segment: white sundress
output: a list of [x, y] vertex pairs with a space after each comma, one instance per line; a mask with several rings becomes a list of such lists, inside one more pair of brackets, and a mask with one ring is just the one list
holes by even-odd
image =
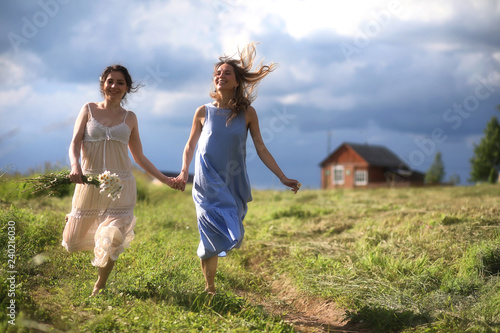
[[134, 238], [134, 229], [136, 221], [133, 211], [136, 203], [136, 183], [132, 171], [132, 163], [128, 154], [128, 144], [131, 132], [130, 128], [125, 122], [128, 110], [122, 123], [112, 127], [104, 126], [93, 117], [90, 106], [88, 106], [91, 117], [86, 125], [81, 152], [81, 167], [84, 175], [97, 175], [107, 170], [119, 176], [123, 186], [120, 198], [114, 201], [105, 194], [99, 193], [99, 189], [93, 185], [81, 184], [76, 184], [72, 204], [71, 213], [67, 214], [62, 244], [69, 252], [88, 250], [94, 250], [94, 257], [92, 264], [97, 267], [105, 267], [110, 259], [115, 261]]

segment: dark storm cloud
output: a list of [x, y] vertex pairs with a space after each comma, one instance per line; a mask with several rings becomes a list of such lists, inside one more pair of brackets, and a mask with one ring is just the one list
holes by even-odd
[[18, 1], [9, 1], [2, 2], [1, 7], [0, 19], [2, 23], [2, 36], [0, 44], [0, 53], [11, 52], [17, 53], [26, 51], [39, 52], [45, 52], [58, 43], [66, 43], [65, 47], [71, 47], [67, 42], [73, 33], [75, 26], [82, 20], [91, 20], [94, 7], [92, 2], [86, 3], [78, 1], [62, 0]]
[[[500, 32], [497, 24], [493, 27], [483, 22], [478, 22], [478, 29], [473, 31], [473, 23], [464, 27], [459, 22], [425, 25], [394, 23], [391, 31], [376, 37], [348, 59], [341, 53], [342, 45], [349, 43], [354, 46], [352, 39], [330, 34], [324, 34], [298, 41], [290, 37], [275, 35], [266, 36], [263, 49], [280, 60], [282, 67], [290, 67], [301, 63], [308, 64], [300, 68], [306, 77], [313, 68], [324, 68], [323, 72], [317, 70], [314, 80], [306, 82], [300, 80], [300, 76], [271, 87], [272, 93], [290, 93], [294, 90], [298, 93], [308, 89], [324, 89], [331, 97], [351, 95], [354, 101], [352, 107], [340, 109], [334, 104], [319, 108], [312, 105], [312, 100], [295, 104], [296, 109], [302, 109], [300, 127], [304, 131], [309, 131], [348, 128], [363, 128], [370, 121], [385, 129], [397, 132], [425, 135], [437, 128], [443, 129], [453, 138], [481, 134], [484, 124], [496, 113], [495, 107], [500, 101], [500, 82], [491, 76], [491, 72], [498, 69], [498, 60], [492, 57], [491, 49], [499, 49]], [[348, 66], [350, 61], [360, 64], [349, 75], [336, 75], [335, 71], [327, 71], [329, 64], [339, 63], [339, 67]], [[468, 56], [481, 57], [482, 61], [475, 63], [466, 69], [462, 68]], [[396, 31], [404, 32], [399, 36]], [[490, 22], [492, 18], [484, 20]]]

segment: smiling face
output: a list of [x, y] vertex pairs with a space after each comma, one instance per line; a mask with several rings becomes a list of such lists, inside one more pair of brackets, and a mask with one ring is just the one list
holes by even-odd
[[215, 70], [213, 80], [216, 90], [232, 90], [239, 85], [236, 79], [234, 68], [229, 64], [224, 63]]
[[103, 85], [103, 92], [106, 99], [117, 99], [122, 100], [125, 94], [128, 92], [129, 88], [126, 82], [125, 77], [122, 72], [118, 71], [111, 71], [106, 78]]

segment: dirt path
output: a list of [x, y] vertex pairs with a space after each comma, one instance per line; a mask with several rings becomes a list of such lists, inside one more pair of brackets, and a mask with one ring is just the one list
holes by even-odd
[[368, 333], [372, 331], [362, 328], [361, 324], [353, 324], [344, 321], [345, 310], [340, 308], [334, 303], [330, 301], [316, 297], [306, 296], [296, 291], [296, 290], [288, 279], [284, 278], [274, 281], [270, 285], [271, 296], [264, 296], [242, 291], [238, 293], [254, 303], [263, 306], [266, 311], [274, 315], [280, 316], [287, 322], [300, 332], [310, 333], [337, 332], [349, 333], [353, 332], [360, 333]]

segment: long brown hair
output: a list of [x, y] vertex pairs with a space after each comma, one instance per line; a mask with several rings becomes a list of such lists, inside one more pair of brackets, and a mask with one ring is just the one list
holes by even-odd
[[[257, 97], [256, 88], [260, 81], [276, 68], [276, 64], [272, 63], [269, 65], [263, 65], [263, 60], [259, 63], [256, 70], [252, 71], [253, 64], [256, 57], [256, 43], [252, 42], [245, 46], [242, 51], [238, 51], [239, 59], [226, 56], [219, 57], [219, 61], [214, 66], [214, 76], [218, 69], [218, 68], [224, 64], [228, 64], [232, 66], [234, 70], [236, 80], [238, 84], [234, 91], [233, 97], [229, 102], [228, 106], [231, 111], [228, 115], [228, 123], [235, 117], [246, 110]], [[214, 91], [209, 94], [215, 100], [218, 96], [218, 91]]]

